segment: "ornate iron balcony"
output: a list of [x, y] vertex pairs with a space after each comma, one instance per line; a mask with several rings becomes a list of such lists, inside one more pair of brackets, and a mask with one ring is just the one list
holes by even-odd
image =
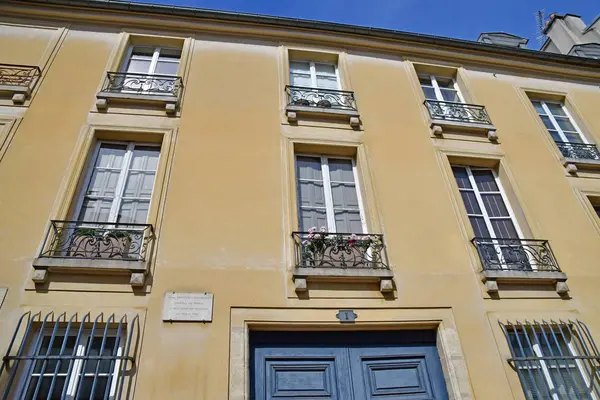
[[593, 144], [572, 143], [566, 142], [555, 142], [564, 157], [574, 159], [592, 160], [596, 160], [600, 161], [600, 153], [597, 147]]
[[77, 258], [82, 259], [106, 259], [130, 261], [145, 261], [149, 250], [153, 244], [155, 237], [152, 225], [148, 224], [127, 224], [115, 223], [53, 220], [46, 235], [39, 257]]
[[178, 76], [141, 74], [133, 73], [126, 73], [108, 72], [104, 84], [102, 88], [102, 92], [127, 94], [128, 93], [146, 95], [165, 95], [178, 97], [183, 87], [182, 77]]
[[389, 269], [385, 247], [382, 234], [329, 233], [325, 232], [309, 231], [311, 232], [292, 232], [296, 249], [295, 261], [298, 268], [358, 268]]
[[512, 271], [541, 272], [561, 272], [557, 261], [547, 240], [525, 239], [516, 238], [506, 239], [500, 239], [476, 237], [471, 240], [477, 249], [484, 271], [501, 271], [505, 270]]
[[288, 106], [314, 107], [315, 108], [344, 110], [357, 111], [356, 103], [353, 91], [334, 90], [317, 88], [293, 86], [287, 85], [286, 90], [288, 97]]
[[0, 86], [13, 87], [24, 87], [31, 91], [41, 76], [41, 71], [39, 67], [35, 66], [29, 66], [6, 64], [0, 64]]
[[492, 123], [484, 106], [467, 104], [455, 102], [425, 100], [424, 104], [427, 108], [431, 118], [435, 120], [457, 121], [458, 122], [482, 124], [491, 125]]

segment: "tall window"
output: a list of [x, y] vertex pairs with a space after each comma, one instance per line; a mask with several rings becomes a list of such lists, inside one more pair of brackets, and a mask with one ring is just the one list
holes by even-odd
[[123, 66], [123, 72], [140, 74], [161, 75], [177, 75], [181, 56], [181, 50], [177, 49], [145, 46], [132, 46], [129, 51], [128, 55]]
[[336, 64], [308, 61], [290, 61], [290, 84], [293, 86], [310, 87], [314, 88], [338, 90], [340, 89], [338, 70]]
[[78, 207], [78, 220], [84, 222], [146, 223], [161, 148], [157, 145], [143, 144], [128, 142], [101, 142], [97, 145], [91, 168], [88, 172]]
[[[583, 328], [589, 333], [583, 323], [574, 321], [556, 323], [552, 320], [551, 323], [507, 323], [503, 328], [509, 344], [514, 364], [516, 368], [527, 399], [532, 400], [550, 399], [555, 400], [570, 399], [593, 400], [598, 398], [599, 390], [597, 379], [597, 370], [598, 354], [593, 354], [595, 347], [588, 347], [591, 343], [584, 343], [585, 337], [580, 335]], [[587, 340], [591, 340], [591, 336], [587, 335]]]
[[[74, 334], [70, 335], [53, 335], [49, 332], [43, 334], [38, 348], [33, 350], [32, 358], [40, 358], [33, 362], [24, 391], [24, 399], [79, 399], [114, 399], [116, 394], [117, 376], [121, 361], [117, 359], [110, 359], [122, 355], [123, 348], [117, 336], [97, 336], [91, 339], [89, 330], [78, 337]], [[44, 360], [44, 356], [64, 357], [64, 360], [54, 359]], [[107, 357], [103, 360], [98, 360], [98, 356]]]
[[565, 106], [562, 103], [539, 100], [532, 100], [532, 103], [547, 129], [555, 142], [580, 143], [587, 143], [586, 139], [581, 133]]
[[362, 233], [366, 232], [364, 216], [360, 194], [355, 163], [353, 159], [338, 157], [303, 155], [297, 155], [296, 160], [299, 230], [306, 231], [312, 227], [326, 227], [329, 232], [352, 233]]
[[476, 236], [486, 238], [521, 238], [522, 234], [519, 229], [500, 182], [494, 170], [487, 168], [478, 168], [466, 166], [453, 166], [452, 168], [469, 218]]
[[461, 95], [455, 82], [454, 79], [445, 77], [430, 75], [419, 75], [419, 79], [422, 89], [427, 100], [454, 102], [465, 102]]

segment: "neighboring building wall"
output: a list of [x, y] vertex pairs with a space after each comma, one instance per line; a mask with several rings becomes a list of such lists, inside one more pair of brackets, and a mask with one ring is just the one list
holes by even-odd
[[[0, 203], [0, 286], [9, 289], [0, 310], [0, 351], [6, 351], [20, 316], [27, 311], [139, 316], [134, 372], [128, 391], [135, 399], [243, 399], [249, 387], [248, 331], [254, 329], [344, 329], [335, 316], [340, 309], [352, 309], [359, 316], [351, 329], [438, 328], [438, 345], [450, 398], [524, 399], [516, 371], [506, 362], [511, 354], [498, 322], [552, 319], [582, 319], [600, 342], [599, 260], [600, 256], [600, 223], [587, 196], [600, 196], [600, 172], [591, 164], [572, 171], [541, 122], [528, 96], [565, 101], [592, 144], [600, 140], [598, 69], [557, 62], [554, 71], [533, 58], [461, 53], [440, 47], [393, 44], [325, 32], [314, 33], [261, 25], [247, 26], [173, 17], [145, 16], [146, 20], [77, 10], [93, 20], [84, 20], [63, 10], [53, 18], [15, 3], [0, 9], [0, 63], [40, 66], [42, 77], [23, 104], [14, 104], [10, 97], [0, 99]], [[33, 267], [51, 220], [72, 218], [74, 204], [97, 139], [149, 141], [162, 146], [148, 219], [157, 235], [144, 284], [132, 287], [129, 274], [50, 272], [43, 284], [32, 282]], [[383, 233], [395, 284], [393, 292], [381, 294], [379, 283], [344, 281], [308, 283], [308, 293], [295, 293], [292, 231], [298, 230], [293, 152], [351, 155], [356, 161], [368, 232]], [[488, 293], [478, 274], [482, 265], [470, 240], [474, 235], [451, 170], [451, 163], [495, 167], [528, 237], [548, 239], [572, 290], [559, 295], [552, 284], [504, 285], [498, 293]], [[184, 86], [178, 109], [169, 111], [143, 103], [97, 103], [107, 72], [118, 70], [130, 43], [181, 46], [180, 71]], [[352, 127], [347, 118], [297, 117], [295, 122], [286, 112], [290, 52], [323, 61], [336, 60], [342, 88], [355, 93], [361, 125]], [[453, 75], [466, 103], [484, 105], [494, 126], [453, 126], [430, 120], [417, 74]], [[162, 321], [164, 297], [167, 292], [206, 292], [214, 295], [212, 323], [183, 323]], [[8, 384], [4, 373], [0, 387]]]

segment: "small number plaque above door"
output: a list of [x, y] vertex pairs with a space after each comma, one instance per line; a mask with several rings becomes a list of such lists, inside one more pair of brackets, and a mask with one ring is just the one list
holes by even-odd
[[355, 321], [358, 316], [353, 310], [339, 310], [338, 314], [336, 314], [336, 316], [340, 321], [342, 323], [351, 323], [355, 322]]

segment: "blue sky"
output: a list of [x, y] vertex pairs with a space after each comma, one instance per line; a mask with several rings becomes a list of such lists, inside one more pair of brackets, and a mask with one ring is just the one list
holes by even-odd
[[529, 48], [536, 49], [540, 47], [536, 39], [535, 11], [543, 9], [549, 14], [554, 12], [560, 14], [569, 13], [581, 15], [587, 25], [600, 13], [600, 0], [400, 0], [144, 0], [158, 4], [177, 5], [308, 19], [384, 28], [471, 40], [476, 40], [480, 32], [488, 31], [503, 31], [530, 38]]

